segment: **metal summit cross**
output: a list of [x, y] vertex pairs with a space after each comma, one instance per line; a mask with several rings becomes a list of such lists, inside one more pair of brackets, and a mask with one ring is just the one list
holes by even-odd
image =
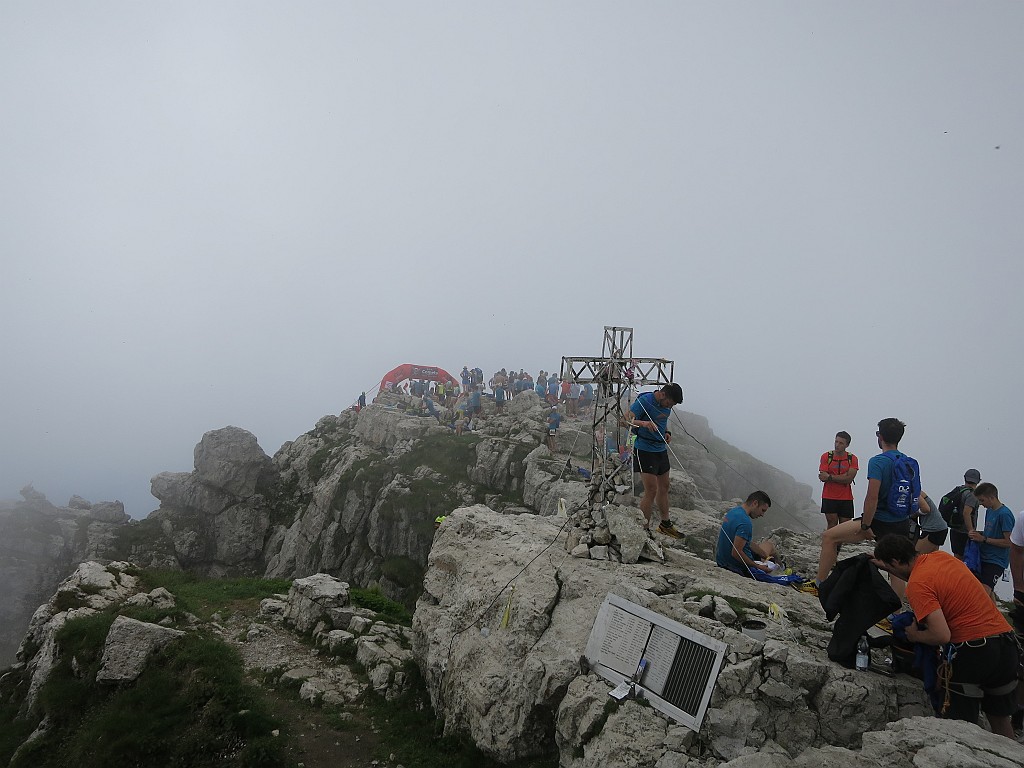
[[[621, 475], [632, 476], [631, 458], [626, 461], [620, 458], [629, 433], [620, 422], [632, 399], [632, 388], [647, 385], [663, 385], [671, 383], [674, 377], [674, 362], [661, 358], [633, 358], [633, 328], [605, 326], [602, 357], [562, 357], [560, 380], [568, 379], [579, 384], [593, 383], [597, 388], [594, 404], [593, 419], [594, 444], [592, 451], [590, 506], [612, 499], [615, 494], [616, 479]], [[606, 448], [607, 439], [614, 434], [615, 452]]]

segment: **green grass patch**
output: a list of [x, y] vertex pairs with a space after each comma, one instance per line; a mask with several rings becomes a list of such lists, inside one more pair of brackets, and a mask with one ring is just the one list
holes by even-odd
[[388, 623], [411, 626], [412, 614], [408, 608], [382, 594], [379, 589], [373, 589], [351, 588], [350, 593], [350, 600], [354, 605], [374, 611], [377, 618]]
[[35, 729], [38, 723], [38, 717], [32, 717], [18, 718], [20, 707], [26, 696], [28, 685], [28, 674], [23, 670], [6, 670], [0, 677], [0, 765], [7, 765], [16, 750]]
[[328, 443], [316, 451], [307, 463], [307, 469], [310, 480], [313, 484], [319, 483], [325, 473], [325, 468], [336, 446]]
[[145, 570], [139, 577], [146, 592], [158, 587], [164, 587], [175, 596], [178, 609], [192, 613], [205, 620], [215, 613], [229, 611], [234, 612], [255, 613], [261, 600], [279, 593], [287, 593], [292, 581], [283, 579], [243, 578], [214, 579], [204, 578], [188, 572], [164, 570]]
[[373, 498], [393, 475], [393, 470], [382, 457], [366, 457], [355, 461], [339, 476], [331, 506], [338, 511], [343, 511], [347, 496], [351, 491], [355, 491], [366, 498]]
[[476, 435], [432, 434], [426, 436], [416, 444], [414, 448], [400, 457], [397, 462], [397, 470], [404, 474], [411, 474], [417, 467], [425, 465], [433, 469], [442, 475], [451, 483], [467, 479], [469, 468], [476, 463], [476, 446], [482, 438]]
[[85, 607], [87, 604], [77, 591], [69, 590], [57, 592], [54, 599], [54, 607], [57, 612], [63, 612], [69, 610]]
[[[271, 768], [290, 765], [284, 754], [285, 743], [270, 733], [281, 726], [270, 717], [259, 691], [244, 681], [241, 659], [235, 650], [214, 638], [191, 634], [175, 641], [154, 656], [134, 685], [111, 687], [94, 684], [104, 640], [115, 615], [104, 613], [68, 622], [57, 635], [65, 654], [40, 692], [40, 713], [49, 716], [56, 728], [17, 757], [11, 768], [104, 767], [108, 766], [179, 765], [197, 768], [265, 766]], [[72, 667], [71, 658], [76, 659], [77, 672]]]
[[312, 499], [311, 495], [300, 490], [298, 474], [292, 474], [287, 479], [278, 483], [268, 490], [264, 495], [270, 514], [270, 526], [290, 526], [301, 511], [307, 508]]

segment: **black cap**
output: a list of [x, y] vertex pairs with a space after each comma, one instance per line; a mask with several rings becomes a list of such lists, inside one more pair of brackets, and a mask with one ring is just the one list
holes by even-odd
[[981, 475], [978, 469], [969, 469], [965, 472], [964, 477], [965, 483], [977, 483], [981, 481]]

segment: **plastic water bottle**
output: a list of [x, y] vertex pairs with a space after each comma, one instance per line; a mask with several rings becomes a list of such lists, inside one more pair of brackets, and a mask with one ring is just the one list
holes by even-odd
[[856, 669], [862, 671], [866, 671], [870, 663], [870, 651], [867, 636], [863, 634], [858, 643], [856, 657]]

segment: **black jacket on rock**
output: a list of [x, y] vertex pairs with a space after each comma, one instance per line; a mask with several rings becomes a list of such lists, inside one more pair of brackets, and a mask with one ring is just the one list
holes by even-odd
[[829, 621], [834, 620], [838, 615], [827, 650], [829, 659], [850, 668], [854, 667], [858, 640], [872, 625], [901, 608], [901, 601], [876, 566], [871, 563], [869, 555], [861, 554], [838, 562], [830, 575], [819, 587], [819, 599]]

